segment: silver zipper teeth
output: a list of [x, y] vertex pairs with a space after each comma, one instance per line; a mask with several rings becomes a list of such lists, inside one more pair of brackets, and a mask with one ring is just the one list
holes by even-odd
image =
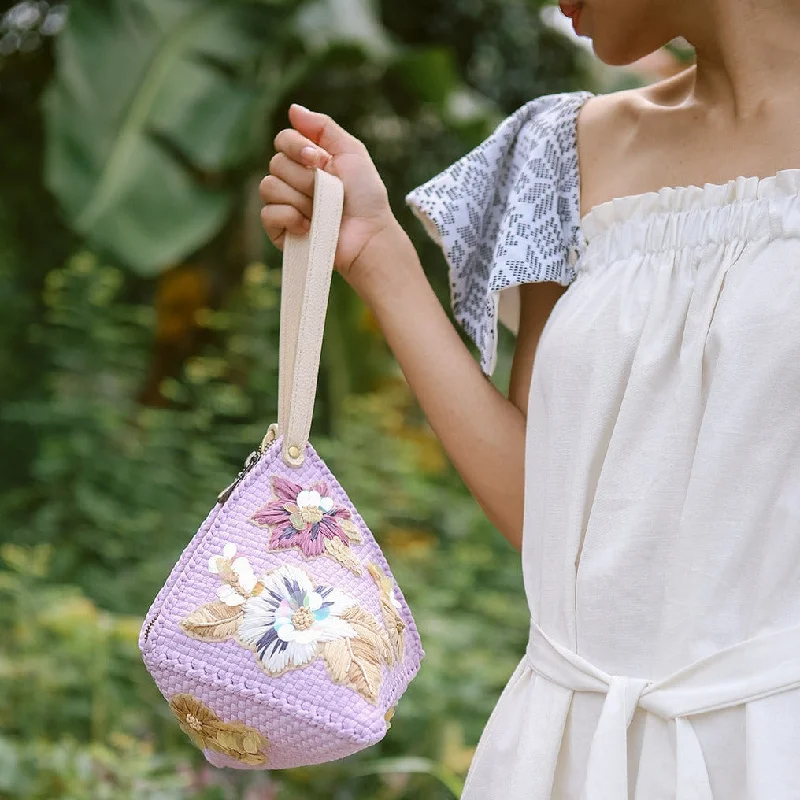
[[158, 613], [147, 625], [145, 629], [143, 640], [145, 642], [147, 642], [148, 638], [153, 627], [158, 617]]
[[274, 439], [265, 445], [263, 441], [259, 448], [251, 453], [246, 460], [243, 468], [232, 483], [217, 496], [217, 500], [222, 506], [229, 499], [233, 492], [246, 476], [259, 462], [261, 458], [272, 446], [277, 439]]

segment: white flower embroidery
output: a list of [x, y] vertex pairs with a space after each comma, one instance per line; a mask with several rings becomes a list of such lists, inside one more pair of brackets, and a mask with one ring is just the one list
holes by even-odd
[[296, 501], [299, 508], [319, 508], [324, 514], [331, 510], [334, 504], [332, 498], [328, 497], [322, 497], [317, 491], [311, 490], [303, 490], [298, 495]]
[[218, 598], [229, 606], [236, 606], [243, 605], [257, 584], [257, 579], [251, 566], [245, 557], [240, 557], [233, 560], [237, 550], [236, 545], [228, 542], [224, 547], [222, 556], [212, 556], [209, 561], [209, 571], [215, 574], [220, 574], [225, 583], [217, 589]]
[[222, 556], [214, 555], [209, 560], [209, 571], [215, 574], [219, 574], [219, 561], [223, 559], [229, 561], [233, 559], [236, 553], [237, 549], [236, 545], [232, 543], [227, 543], [224, 547]]
[[315, 586], [304, 571], [292, 565], [285, 565], [262, 577], [264, 589], [260, 595], [248, 599], [244, 606], [244, 615], [238, 634], [240, 641], [254, 650], [260, 659], [263, 667], [270, 674], [277, 675], [288, 669], [309, 664], [319, 653], [319, 645], [337, 639], [356, 637], [356, 630], [339, 616], [356, 602], [337, 589], [327, 586]]

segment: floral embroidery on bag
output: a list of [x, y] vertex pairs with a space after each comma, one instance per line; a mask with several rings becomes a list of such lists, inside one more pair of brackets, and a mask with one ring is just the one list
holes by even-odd
[[263, 589], [263, 585], [257, 582], [252, 568], [246, 558], [242, 557], [234, 559], [237, 549], [235, 544], [229, 543], [224, 547], [222, 556], [213, 556], [209, 561], [209, 571], [219, 575], [226, 582], [218, 590], [218, 597], [228, 606], [238, 606], [243, 604], [248, 597], [259, 594]]
[[267, 760], [266, 752], [269, 742], [257, 730], [237, 722], [225, 723], [200, 701], [190, 694], [176, 694], [170, 698], [169, 705], [181, 728], [198, 748], [202, 750], [211, 749], [248, 765], [257, 766], [265, 764]]
[[[294, 565], [284, 565], [267, 573], [258, 581], [245, 558], [233, 559], [235, 547], [227, 545], [222, 555], [210, 558], [209, 569], [225, 581], [217, 595], [227, 598], [203, 606], [191, 613], [180, 622], [186, 634], [205, 641], [217, 642], [233, 639], [254, 652], [260, 666], [267, 674], [276, 677], [294, 669], [304, 667], [322, 657], [332, 681], [350, 687], [372, 703], [377, 702], [383, 678], [382, 665], [391, 666], [396, 659], [390, 635], [370, 613], [359, 607], [354, 599], [332, 586], [316, 585], [304, 570]], [[233, 592], [222, 591], [229, 586]]]
[[332, 558], [358, 576], [362, 574], [361, 564], [351, 551], [350, 544], [362, 544], [361, 534], [352, 520], [349, 509], [336, 506], [329, 495], [326, 482], [320, 482], [307, 489], [284, 478], [273, 476], [272, 485], [275, 499], [257, 511], [250, 519], [253, 523], [271, 530], [269, 548], [275, 550], [297, 548], [307, 557], [325, 555]]
[[236, 551], [236, 545], [229, 543], [224, 547], [222, 556], [213, 556], [209, 561], [209, 571], [220, 576], [223, 582], [217, 591], [219, 600], [205, 605], [195, 610], [181, 621], [180, 626], [187, 635], [205, 641], [224, 641], [235, 636], [243, 617], [243, 606], [247, 599], [259, 595], [263, 590], [263, 584], [258, 582], [248, 561], [245, 557], [234, 558]]
[[265, 589], [262, 595], [246, 602], [238, 640], [255, 651], [263, 669], [271, 675], [279, 675], [291, 669], [307, 665], [322, 656], [332, 681], [348, 686], [373, 703], [377, 701], [382, 679], [382, 664], [391, 662], [391, 647], [386, 633], [372, 615], [360, 608], [352, 598], [330, 586], [314, 585], [308, 574], [296, 566], [286, 565], [271, 572], [263, 577]]
[[380, 590], [380, 599], [382, 615], [391, 645], [393, 659], [398, 662], [402, 662], [405, 652], [405, 631], [406, 625], [400, 614], [402, 606], [395, 593], [396, 586], [394, 580], [385, 574], [381, 568], [375, 562], [370, 562], [366, 567]]
[[352, 626], [343, 618], [343, 614], [355, 604], [354, 600], [336, 589], [322, 585], [315, 587], [304, 571], [292, 565], [286, 565], [273, 571], [264, 577], [265, 592], [245, 604], [243, 620], [239, 628], [239, 640], [255, 652], [263, 669], [274, 677], [288, 670], [307, 665], [319, 655], [321, 645], [332, 640], [353, 637], [356, 633]]

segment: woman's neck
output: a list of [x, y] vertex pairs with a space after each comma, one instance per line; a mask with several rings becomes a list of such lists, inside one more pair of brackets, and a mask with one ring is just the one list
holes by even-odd
[[687, 89], [686, 102], [696, 107], [710, 109], [728, 119], [731, 124], [752, 122], [772, 114], [788, 103], [796, 109], [800, 106], [800, 5], [786, 0], [763, 0], [757, 4], [744, 0], [691, 0], [683, 6], [691, 6], [688, 20], [684, 20], [684, 36], [696, 49], [696, 64], [683, 74]]

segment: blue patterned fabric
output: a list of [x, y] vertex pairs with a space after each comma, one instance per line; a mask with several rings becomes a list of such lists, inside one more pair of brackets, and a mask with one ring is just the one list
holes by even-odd
[[545, 95], [529, 102], [503, 121], [489, 138], [447, 169], [407, 195], [405, 200], [442, 248], [450, 270], [451, 300], [454, 316], [480, 350], [482, 371], [491, 376], [497, 364], [498, 319], [517, 332], [519, 311], [517, 292], [505, 292], [525, 282], [554, 281], [566, 287], [575, 279], [574, 265], [585, 247], [580, 228], [580, 191], [576, 129], [578, 110], [593, 94], [587, 91]]

